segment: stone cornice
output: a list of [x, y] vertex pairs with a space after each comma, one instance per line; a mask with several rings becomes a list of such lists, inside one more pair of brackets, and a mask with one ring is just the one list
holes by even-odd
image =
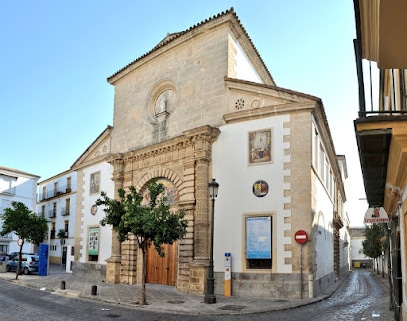
[[150, 146], [120, 154], [113, 155], [109, 160], [112, 165], [119, 160], [126, 160], [130, 159], [135, 160], [140, 160], [152, 157], [156, 157], [162, 155], [172, 152], [181, 150], [191, 146], [199, 147], [198, 149], [210, 149], [211, 144], [216, 140], [220, 133], [219, 129], [208, 126], [203, 126], [198, 128], [190, 130], [184, 132], [184, 134], [175, 138]]
[[298, 111], [303, 111], [308, 110], [311, 112], [315, 109], [316, 105], [315, 101], [310, 103], [292, 103], [261, 107], [259, 108], [252, 109], [235, 112], [223, 115], [223, 118], [226, 123], [232, 123], [239, 122], [261, 118], [269, 116], [274, 116], [284, 114], [291, 114]]

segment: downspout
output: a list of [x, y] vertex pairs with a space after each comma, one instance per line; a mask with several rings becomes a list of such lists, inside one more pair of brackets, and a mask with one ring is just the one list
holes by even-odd
[[353, 40], [354, 45], [355, 57], [356, 66], [358, 82], [359, 102], [359, 117], [366, 117], [366, 113], [364, 85], [363, 73], [362, 62], [362, 54], [361, 33], [360, 10], [359, 4], [359, 0], [354, 0], [355, 23], [356, 29], [356, 39]]

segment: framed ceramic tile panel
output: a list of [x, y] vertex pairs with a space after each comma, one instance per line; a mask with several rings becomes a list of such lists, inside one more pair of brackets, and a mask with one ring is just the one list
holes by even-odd
[[101, 173], [99, 170], [98, 172], [92, 173], [90, 176], [90, 194], [93, 194], [101, 192], [100, 191], [100, 187]]
[[267, 163], [271, 163], [273, 161], [272, 156], [272, 129], [264, 129], [260, 130], [254, 131], [248, 133], [248, 164], [251, 165]]

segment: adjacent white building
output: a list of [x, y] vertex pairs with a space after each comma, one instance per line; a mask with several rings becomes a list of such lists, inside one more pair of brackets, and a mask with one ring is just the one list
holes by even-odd
[[[36, 175], [28, 173], [15, 169], [0, 166], [0, 215], [3, 214], [5, 208], [10, 208], [13, 201], [24, 203], [31, 211], [35, 212], [36, 204], [36, 189], [37, 183], [40, 177]], [[18, 238], [14, 233], [10, 233], [0, 237], [0, 255], [4, 255], [12, 252], [16, 252], [21, 249], [17, 243]], [[37, 250], [34, 245], [27, 242], [25, 242], [23, 248], [23, 252], [34, 252]], [[0, 230], [2, 223], [0, 219]]]
[[54, 263], [66, 265], [66, 271], [71, 271], [71, 264], [74, 253], [74, 232], [76, 213], [76, 202], [77, 174], [75, 171], [69, 170], [38, 183], [37, 192], [37, 214], [47, 219], [49, 224], [49, 233], [50, 239], [48, 240], [49, 248], [49, 259], [50, 263]]
[[110, 198], [114, 198], [114, 183], [112, 180], [113, 166], [108, 161], [110, 154], [110, 135], [112, 127], [108, 126], [76, 161], [71, 168], [77, 172], [78, 183], [77, 198], [75, 232], [75, 252], [73, 265], [74, 273], [79, 272], [92, 273], [104, 278], [106, 273], [106, 260], [111, 257], [111, 245], [112, 241], [117, 241], [116, 237], [112, 238], [112, 230], [111, 226], [103, 226], [99, 223], [105, 216], [103, 209], [99, 208], [95, 205], [96, 200], [101, 196], [101, 191], [106, 192]]
[[362, 251], [362, 243], [365, 238], [365, 228], [350, 228], [350, 255], [351, 267], [353, 268], [368, 267], [372, 267], [372, 259], [364, 255]]

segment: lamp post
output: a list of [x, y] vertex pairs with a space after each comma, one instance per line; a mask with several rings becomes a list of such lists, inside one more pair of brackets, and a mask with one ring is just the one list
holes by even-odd
[[209, 268], [207, 282], [207, 287], [204, 302], [208, 304], [212, 304], [216, 303], [216, 297], [214, 293], [214, 263], [213, 259], [214, 229], [214, 211], [215, 199], [217, 196], [219, 185], [213, 178], [212, 180], [208, 185], [209, 190], [209, 194], [211, 198], [212, 204], [211, 229], [211, 238], [210, 253]]

